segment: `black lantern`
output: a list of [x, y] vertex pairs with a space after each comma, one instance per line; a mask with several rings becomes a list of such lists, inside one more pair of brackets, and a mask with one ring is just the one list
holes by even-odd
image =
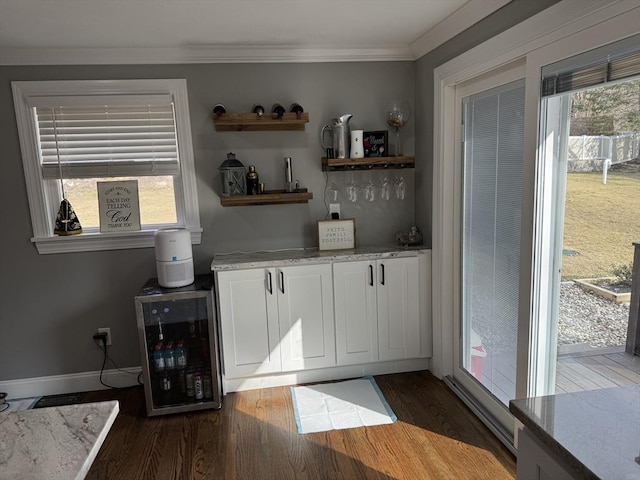
[[243, 164], [235, 158], [235, 154], [231, 152], [227, 154], [227, 159], [222, 164], [219, 169], [221, 174], [222, 188], [222, 196], [241, 195], [246, 195], [246, 184], [245, 169]]

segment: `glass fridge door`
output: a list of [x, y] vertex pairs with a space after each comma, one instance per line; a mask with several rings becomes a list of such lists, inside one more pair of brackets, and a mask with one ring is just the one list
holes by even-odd
[[[211, 322], [207, 295], [184, 298], [170, 294], [152, 297], [154, 301], [143, 301], [140, 305], [144, 322], [143, 328], [148, 368], [148, 389], [152, 406], [147, 398], [148, 410], [175, 407], [194, 406], [207, 403], [219, 403], [219, 386], [215, 369], [216, 364], [211, 347], [214, 343], [213, 326]], [[180, 408], [183, 412], [191, 408]]]

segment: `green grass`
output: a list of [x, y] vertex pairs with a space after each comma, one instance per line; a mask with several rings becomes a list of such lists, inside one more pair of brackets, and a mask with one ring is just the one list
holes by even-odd
[[627, 265], [632, 263], [634, 250], [632, 241], [640, 241], [640, 171], [635, 172], [609, 172], [606, 186], [602, 184], [602, 173], [568, 173], [567, 178], [563, 249], [576, 251], [580, 254], [573, 256], [562, 256], [562, 280], [613, 276], [613, 265]]

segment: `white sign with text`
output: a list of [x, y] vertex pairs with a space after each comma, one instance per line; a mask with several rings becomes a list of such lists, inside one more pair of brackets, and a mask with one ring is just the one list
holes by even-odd
[[318, 228], [318, 238], [319, 250], [330, 250], [355, 249], [355, 219], [345, 219], [343, 220], [320, 220], [317, 222]]
[[140, 212], [137, 180], [122, 181], [97, 182], [99, 212], [100, 232], [114, 232], [135, 231], [141, 229], [140, 218]]

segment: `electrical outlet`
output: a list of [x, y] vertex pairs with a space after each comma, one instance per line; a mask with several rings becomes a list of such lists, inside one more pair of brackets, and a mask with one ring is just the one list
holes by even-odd
[[329, 211], [330, 217], [331, 217], [333, 213], [337, 213], [338, 217], [340, 217], [340, 204], [338, 203], [330, 203], [329, 206]]
[[98, 328], [97, 333], [106, 333], [107, 337], [106, 344], [108, 346], [112, 345], [111, 333], [110, 328]]

